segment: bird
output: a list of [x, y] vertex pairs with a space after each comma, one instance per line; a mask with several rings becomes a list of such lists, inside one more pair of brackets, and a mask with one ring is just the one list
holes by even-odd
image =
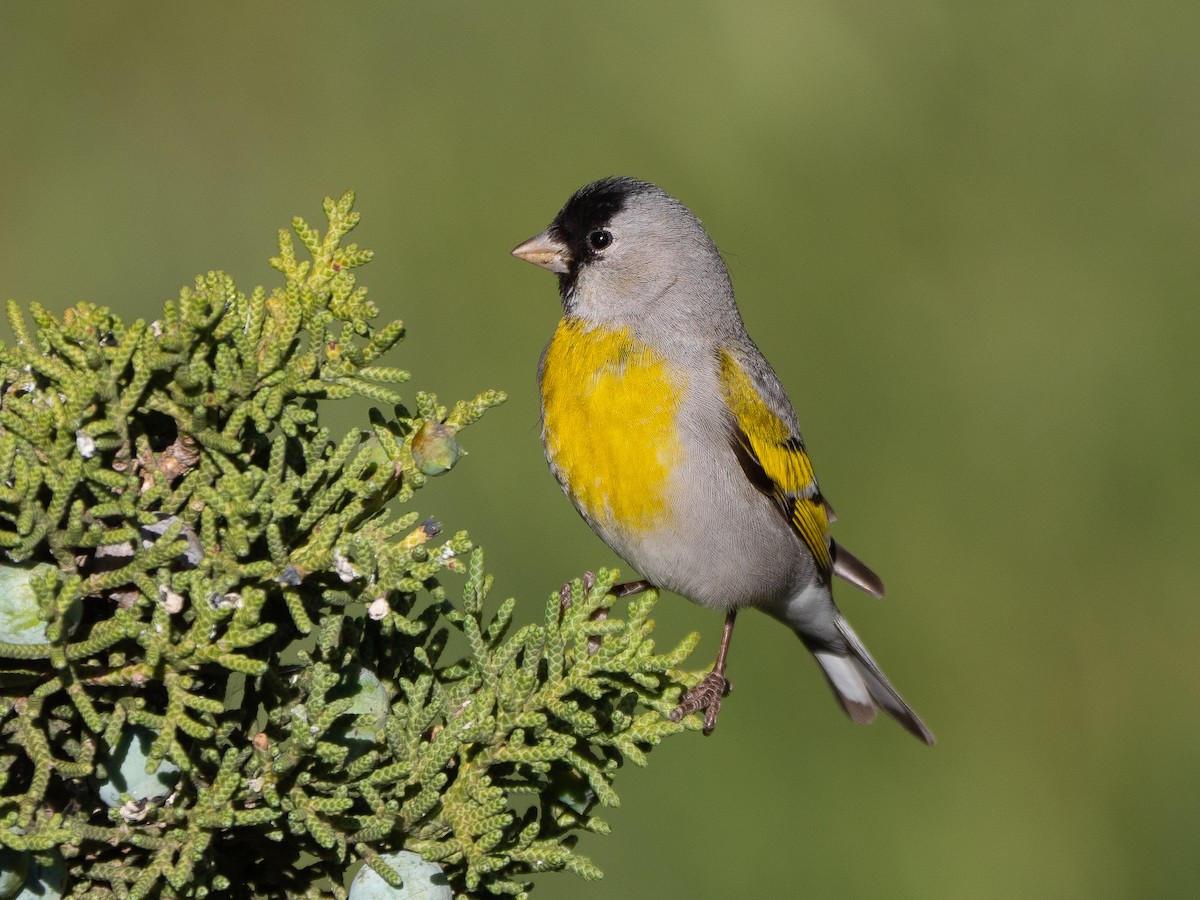
[[563, 314], [538, 363], [542, 441], [551, 472], [586, 523], [618, 555], [641, 574], [641, 580], [620, 586], [624, 594], [651, 587], [665, 589], [726, 616], [714, 668], [669, 712], [673, 722], [703, 711], [702, 733], [711, 735], [730, 682], [725, 672], [735, 620], [740, 609], [757, 608], [791, 628], [814, 657], [839, 703], [854, 723], [869, 723], [881, 708], [920, 740], [933, 745], [934, 735], [889, 681], [834, 602], [831, 580], [836, 575], [874, 597], [885, 593], [881, 578], [829, 535], [834, 513], [820, 489], [793, 408], [781, 380], [746, 331], [724, 260], [702, 223], [684, 204], [651, 182], [613, 176], [590, 183], [573, 193], [546, 229], [512, 249], [513, 256], [557, 274]]

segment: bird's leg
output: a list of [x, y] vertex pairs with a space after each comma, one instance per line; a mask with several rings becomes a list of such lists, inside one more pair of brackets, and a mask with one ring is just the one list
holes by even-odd
[[727, 655], [737, 613], [735, 608], [727, 613], [716, 662], [711, 672], [698, 684], [687, 693], [669, 715], [671, 721], [678, 723], [687, 715], [702, 709], [706, 712], [702, 731], [705, 736], [710, 735], [714, 730], [723, 697], [732, 690], [732, 684], [725, 676]]
[[610, 592], [618, 599], [622, 599], [629, 596], [649, 590], [652, 586], [648, 581], [642, 580], [638, 580], [615, 585]]

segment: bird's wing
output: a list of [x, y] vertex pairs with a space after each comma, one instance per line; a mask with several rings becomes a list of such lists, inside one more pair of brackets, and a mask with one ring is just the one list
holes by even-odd
[[789, 404], [777, 412], [767, 400], [744, 366], [729, 352], [722, 352], [720, 362], [720, 380], [725, 402], [731, 414], [733, 447], [747, 477], [761, 491], [774, 499], [783, 515], [811, 552], [822, 575], [827, 579], [834, 568], [828, 531], [831, 510], [822, 497], [803, 441], [794, 424], [794, 415]]

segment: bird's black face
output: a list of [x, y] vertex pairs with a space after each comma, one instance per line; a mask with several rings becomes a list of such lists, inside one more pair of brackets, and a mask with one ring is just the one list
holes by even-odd
[[647, 188], [647, 184], [625, 177], [604, 179], [583, 187], [570, 198], [546, 230], [548, 234], [565, 245], [568, 251], [568, 271], [559, 274], [560, 292], [565, 300], [570, 296], [582, 269], [599, 261], [618, 239], [610, 227], [614, 218], [623, 210], [632, 196]]

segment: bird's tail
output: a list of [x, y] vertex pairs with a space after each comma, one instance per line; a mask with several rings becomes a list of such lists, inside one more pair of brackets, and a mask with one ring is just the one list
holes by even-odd
[[877, 709], [883, 709], [912, 734], [929, 745], [934, 744], [936, 738], [891, 684], [843, 616], [837, 613], [836, 626], [847, 648], [837, 650], [809, 645], [836, 697], [853, 722], [862, 724], [872, 722], [875, 718]]

